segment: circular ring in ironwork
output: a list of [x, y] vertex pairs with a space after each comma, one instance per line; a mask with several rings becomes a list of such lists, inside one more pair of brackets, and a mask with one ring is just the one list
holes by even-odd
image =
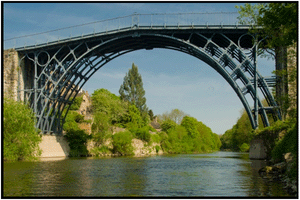
[[255, 37], [252, 35], [248, 33], [244, 33], [246, 34], [241, 35], [238, 40], [238, 45], [240, 49], [245, 50], [250, 49], [254, 49], [252, 48], [256, 45], [255, 44], [251, 44], [253, 45], [249, 48], [244, 48], [241, 46], [241, 42], [243, 42], [242, 39], [243, 37], [247, 36], [247, 35], [252, 37], [253, 40], [251, 41], [255, 40]]
[[[40, 51], [37, 55], [37, 64], [40, 66], [46, 66], [49, 60], [50, 60], [50, 56], [48, 52], [44, 51]], [[40, 60], [42, 59], [40, 58], [45, 58], [46, 57], [48, 58], [44, 61]], [[40, 55], [42, 54], [45, 53], [46, 55], [47, 56]], [[41, 61], [42, 61], [44, 63], [41, 63]]]

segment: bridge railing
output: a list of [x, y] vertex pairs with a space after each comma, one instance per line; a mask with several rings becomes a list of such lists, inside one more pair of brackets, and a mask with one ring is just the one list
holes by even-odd
[[218, 12], [214, 13], [177, 13], [155, 14], [139, 14], [135, 13], [127, 16], [104, 20], [73, 26], [52, 30], [34, 34], [4, 39], [4, 49], [13, 48], [19, 48], [31, 46], [56, 42], [63, 40], [71, 39], [77, 37], [83, 37], [87, 35], [93, 34], [106, 33], [110, 31], [120, 31], [125, 28], [133, 28], [142, 26], [153, 27], [160, 27], [175, 26], [179, 27], [206, 25], [206, 26], [217, 25], [238, 25], [238, 21], [237, 17], [240, 15], [236, 12]]

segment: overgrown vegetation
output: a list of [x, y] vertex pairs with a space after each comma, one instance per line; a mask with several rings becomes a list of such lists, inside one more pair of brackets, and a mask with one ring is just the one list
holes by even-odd
[[[70, 149], [69, 156], [71, 157], [75, 157], [88, 156], [89, 154], [88, 150], [87, 149], [87, 141], [92, 138], [92, 136], [88, 134], [83, 130], [80, 129], [79, 126], [80, 123], [89, 123], [89, 121], [85, 120], [84, 121], [84, 116], [75, 111], [79, 109], [83, 99], [82, 95], [81, 97], [77, 97], [75, 98], [73, 103], [70, 107], [70, 109], [66, 117], [65, 118], [65, 122], [63, 125], [63, 129], [65, 132], [65, 138], [67, 139]], [[66, 111], [64, 111], [62, 115], [62, 119], [66, 115]]]
[[217, 134], [213, 133], [209, 127], [205, 126], [202, 122], [198, 122], [194, 117], [185, 116], [182, 120], [180, 126], [173, 121], [168, 119], [162, 125], [164, 131], [160, 133], [161, 140], [162, 144], [162, 148], [165, 152], [172, 153], [194, 153], [207, 152], [219, 150], [221, 143]]
[[[241, 115], [241, 116], [237, 121], [237, 122], [232, 128], [228, 130], [222, 135], [220, 139], [222, 143], [221, 149], [226, 150], [238, 151], [243, 152], [248, 152], [250, 147], [250, 143], [253, 138], [254, 138], [255, 134], [255, 133], [252, 129], [251, 123], [247, 113], [244, 109]], [[259, 115], [259, 125], [258, 129], [262, 129], [264, 127], [263, 124], [261, 117]], [[273, 117], [269, 116], [269, 121], [271, 124], [274, 123], [272, 118]], [[263, 104], [266, 105], [266, 101], [263, 101]]]
[[112, 141], [113, 147], [113, 153], [118, 153], [122, 155], [133, 155], [133, 147], [131, 143], [133, 136], [131, 132], [127, 131], [123, 132], [121, 132], [114, 134], [112, 138], [113, 138], [113, 143]]
[[41, 137], [38, 133], [35, 127], [35, 116], [31, 109], [26, 105], [21, 102], [18, 102], [11, 99], [4, 98], [3, 107], [3, 157], [5, 161], [30, 160], [35, 159], [35, 157], [41, 154], [41, 152], [38, 145], [41, 140]]
[[82, 130], [71, 129], [67, 131], [65, 136], [69, 144], [70, 150], [69, 156], [72, 157], [77, 157], [86, 156], [88, 155], [88, 151], [86, 146], [88, 139], [91, 139], [91, 135], [89, 135]]

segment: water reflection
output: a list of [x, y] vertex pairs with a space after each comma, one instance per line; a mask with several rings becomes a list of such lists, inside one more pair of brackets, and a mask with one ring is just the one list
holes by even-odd
[[249, 160], [248, 154], [235, 153], [231, 152], [219, 152], [210, 154], [168, 155], [136, 158], [130, 157], [108, 158], [91, 158], [69, 159], [54, 161], [4, 163], [4, 196], [91, 196], [95, 197], [104, 196], [283, 196], [287, 195], [280, 184], [263, 180], [257, 173], [258, 169], [265, 165], [264, 161], [257, 161]]

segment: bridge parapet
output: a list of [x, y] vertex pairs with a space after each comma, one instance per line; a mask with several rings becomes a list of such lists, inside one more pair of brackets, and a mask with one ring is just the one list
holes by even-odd
[[[4, 39], [4, 49], [13, 48], [23, 48], [36, 45], [57, 42], [64, 40], [70, 40], [77, 37], [82, 37], [93, 34], [116, 32], [126, 29], [132, 29], [144, 27], [159, 28], [177, 27], [178, 28], [195, 28], [199, 27], [206, 28], [215, 27], [224, 28], [227, 26], [244, 27], [238, 24], [238, 18], [239, 14], [236, 12], [217, 12], [213, 13], [177, 13], [137, 14], [137, 13], [130, 15], [111, 19], [103, 20], [57, 29], [34, 34]], [[248, 29], [250, 25], [246, 25]]]

